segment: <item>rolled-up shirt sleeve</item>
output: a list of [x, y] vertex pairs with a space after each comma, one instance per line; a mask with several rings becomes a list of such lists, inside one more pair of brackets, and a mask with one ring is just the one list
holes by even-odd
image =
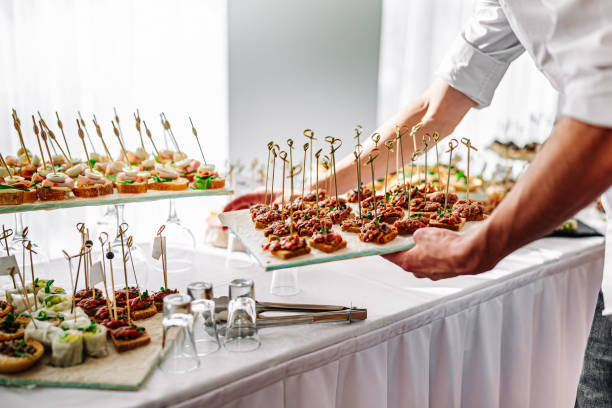
[[505, 73], [510, 63], [523, 53], [524, 49], [512, 30], [504, 13], [497, 0], [482, 0], [477, 3], [474, 15], [464, 30], [446, 55], [437, 71], [437, 76], [475, 101], [478, 108], [486, 107], [491, 103], [495, 90]]

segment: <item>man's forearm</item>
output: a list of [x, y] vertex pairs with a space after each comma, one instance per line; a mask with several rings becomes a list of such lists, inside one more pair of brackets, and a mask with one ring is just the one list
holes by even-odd
[[569, 118], [562, 118], [543, 148], [512, 190], [492, 215], [487, 223], [474, 237], [478, 245], [484, 245], [492, 258], [488, 261], [491, 267], [502, 258], [516, 249], [548, 233], [598, 197], [612, 184], [612, 130], [591, 126]]
[[[459, 122], [471, 107], [475, 106], [474, 102], [462, 93], [441, 81], [436, 81], [424, 96], [414, 101], [385, 123], [377, 130], [381, 135], [379, 146], [381, 153], [380, 158], [386, 158], [384, 142], [395, 138], [394, 128], [397, 124], [401, 129], [404, 162], [408, 164], [414, 150], [413, 141], [409, 138], [410, 129], [416, 124], [423, 121], [424, 125], [420, 131], [417, 140], [417, 149], [422, 148], [422, 134], [438, 132], [442, 138], [451, 133]], [[348, 152], [353, 148], [346, 143], [342, 149], [343, 159], [338, 161], [336, 165], [338, 188], [338, 192], [345, 192], [357, 186], [357, 180], [353, 154]], [[362, 155], [364, 163], [375, 144], [369, 139], [369, 135], [363, 134], [360, 140], [364, 148]], [[375, 167], [375, 178], [382, 178], [385, 173], [385, 159], [380, 159]], [[362, 172], [362, 181], [366, 184], [372, 183], [369, 168]], [[389, 169], [396, 169], [396, 155], [392, 154], [389, 161]], [[326, 179], [321, 177], [322, 185]]]

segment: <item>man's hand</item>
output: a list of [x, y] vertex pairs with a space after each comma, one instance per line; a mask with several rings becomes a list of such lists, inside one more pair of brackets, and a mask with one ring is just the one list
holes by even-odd
[[494, 263], [486, 257], [486, 253], [482, 250], [483, 246], [479, 245], [475, 235], [463, 235], [456, 232], [438, 228], [427, 228], [418, 230], [414, 233], [414, 240], [416, 245], [413, 249], [383, 256], [388, 260], [411, 272], [418, 278], [426, 278], [437, 280], [449, 278], [461, 275], [482, 273], [490, 269]]

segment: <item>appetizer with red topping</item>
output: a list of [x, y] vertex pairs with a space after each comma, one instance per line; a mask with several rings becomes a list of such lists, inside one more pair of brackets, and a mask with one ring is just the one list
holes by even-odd
[[[369, 209], [373, 208], [373, 204], [374, 200], [372, 195], [366, 199], [362, 201], [362, 208], [365, 208]], [[385, 202], [384, 197], [383, 195], [377, 195], [376, 198], [376, 203], [377, 207], [381, 207], [385, 206]]]
[[151, 172], [151, 179], [148, 179], [147, 188], [151, 190], [174, 191], [186, 190], [188, 186], [189, 182], [186, 178], [180, 177], [177, 171], [169, 167], [161, 167]]
[[116, 181], [117, 191], [119, 193], [129, 193], [133, 194], [138, 193], [146, 193], [147, 189], [148, 181], [151, 176], [150, 173], [146, 172], [139, 171], [135, 169], [129, 168], [130, 169], [125, 169], [117, 175]]
[[[98, 308], [96, 312], [93, 317], [93, 320], [99, 323], [110, 321], [109, 319], [111, 319], [112, 315], [109, 310], [107, 306], [103, 306], [99, 308]], [[118, 307], [116, 311], [118, 316], [124, 314], [124, 309]]]
[[327, 253], [331, 253], [343, 248], [347, 247], [347, 242], [337, 233], [328, 228], [325, 228], [315, 233], [309, 243], [310, 246], [317, 249]]
[[260, 229], [266, 228], [266, 227], [275, 222], [283, 220], [283, 213], [278, 209], [270, 209], [265, 211], [258, 214], [254, 219], [255, 224], [255, 228]]
[[413, 234], [416, 230], [427, 227], [429, 223], [429, 217], [417, 214], [405, 219], [396, 221], [393, 225], [398, 231], [399, 235], [409, 235]]
[[339, 224], [343, 221], [351, 217], [352, 209], [353, 208], [346, 206], [342, 206], [344, 207], [331, 209], [326, 215], [334, 224]]
[[180, 292], [176, 289], [171, 290], [171, 289], [160, 287], [160, 291], [154, 293], [152, 297], [153, 297], [153, 301], [156, 308], [158, 312], [162, 312], [163, 310], [163, 299], [167, 296], [171, 294], [176, 294]]
[[442, 209], [443, 205], [437, 202], [433, 202], [427, 201], [423, 198], [416, 198], [411, 201], [410, 206], [410, 210], [412, 213], [425, 214], [433, 214], [443, 210]]
[[139, 320], [144, 319], [152, 316], [157, 313], [157, 308], [153, 303], [153, 299], [149, 296], [147, 291], [146, 291], [136, 298], [130, 300], [130, 310], [133, 320]]
[[[326, 199], [319, 202], [319, 207], [335, 207], [338, 205], [335, 197], [331, 197]], [[347, 202], [345, 198], [339, 197], [338, 202], [341, 207], [346, 207]]]
[[347, 193], [347, 198], [348, 202], [355, 203], [357, 203], [359, 198], [362, 201], [366, 199], [367, 198], [372, 196], [372, 191], [369, 187], [363, 186], [359, 190], [355, 189], [352, 190]]
[[126, 351], [149, 344], [151, 340], [145, 329], [135, 325], [125, 325], [111, 330], [111, 338], [118, 352]]
[[454, 231], [458, 231], [462, 228], [465, 223], [465, 219], [456, 214], [452, 213], [445, 213], [441, 212], [435, 214], [430, 217], [429, 226], [432, 227], [443, 228], [448, 229]]
[[193, 181], [196, 175], [197, 170], [200, 166], [200, 162], [198, 160], [187, 158], [174, 162], [174, 168], [179, 174], [179, 176], [188, 179], [189, 181]]
[[284, 260], [310, 253], [310, 247], [307, 246], [305, 239], [301, 238], [297, 235], [291, 235], [293, 236], [284, 237], [270, 242], [262, 246], [263, 250], [269, 250], [271, 254]]
[[286, 236], [290, 234], [291, 230], [289, 222], [281, 221], [277, 221], [266, 227], [263, 232], [265, 237], [270, 241], [274, 240], [280, 237]]
[[[126, 292], [125, 288], [120, 290], [115, 290], [114, 295], [117, 306], [121, 306], [123, 307], [127, 305], [126, 300]], [[131, 299], [137, 298], [140, 294], [137, 288], [131, 286], [128, 290], [130, 300]]]
[[303, 200], [306, 202], [314, 203], [315, 202], [324, 200], [326, 196], [326, 190], [324, 189], [319, 189], [318, 197], [317, 199], [317, 194], [315, 190], [314, 190], [310, 192], [305, 195]]
[[361, 228], [367, 223], [372, 220], [367, 219], [363, 219], [358, 217], [354, 217], [344, 220], [341, 224], [341, 230], [346, 232], [359, 233], [361, 232]]
[[[445, 202], [446, 198], [446, 194], [443, 192], [435, 192], [433, 193], [429, 193], [426, 197], [427, 201], [433, 202], [437, 202], [443, 206]], [[454, 205], [457, 202], [458, 198], [456, 194], [450, 193], [448, 195], [448, 199], [447, 206], [450, 207]]]
[[315, 232], [324, 228], [331, 228], [333, 224], [329, 218], [325, 217], [314, 217], [310, 218], [306, 218], [295, 223], [295, 229], [299, 236], [312, 236]]
[[484, 207], [482, 203], [477, 201], [472, 201], [460, 200], [453, 205], [452, 212], [463, 218], [467, 221], [481, 221], [485, 219]]
[[[376, 214], [379, 220], [383, 222], [391, 224], [400, 219], [404, 217], [404, 212], [402, 208], [398, 206], [385, 206], [377, 209]], [[362, 217], [370, 220], [374, 220], [374, 211], [366, 209], [363, 213]]]
[[82, 299], [94, 297], [94, 291], [95, 289], [95, 297], [101, 297], [103, 292], [99, 289], [95, 288], [94, 290], [85, 288], [79, 290], [73, 295], [75, 302], [75, 303], [79, 303]]
[[363, 226], [359, 234], [359, 239], [363, 242], [371, 242], [379, 244], [385, 244], [391, 241], [397, 237], [398, 233], [396, 228], [386, 223], [381, 222], [371, 221]]
[[76, 184], [72, 192], [78, 197], [90, 198], [113, 193], [113, 182], [109, 180], [102, 174], [96, 171], [90, 170], [85, 170], [80, 174], [78, 174]]
[[38, 198], [43, 201], [56, 200], [62, 200], [70, 198], [70, 194], [74, 187], [74, 181], [65, 174], [52, 172], [47, 174], [45, 179], [42, 182], [37, 189]]
[[101, 296], [96, 297], [92, 297], [84, 298], [77, 303], [77, 306], [82, 308], [88, 316], [94, 316], [100, 308], [106, 304], [105, 299]]

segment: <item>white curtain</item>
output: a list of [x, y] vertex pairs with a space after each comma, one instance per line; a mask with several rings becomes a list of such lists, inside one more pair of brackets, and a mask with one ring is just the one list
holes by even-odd
[[[113, 106], [117, 108], [125, 141], [129, 149], [134, 149], [140, 144], [132, 113], [138, 108], [152, 131], [158, 147], [164, 146], [159, 113], [164, 111], [171, 123], [181, 149], [199, 160], [200, 153], [187, 121], [190, 114], [196, 126], [207, 158], [219, 167], [223, 166], [228, 157], [227, 90], [227, 6], [225, 0], [51, 0], [3, 0], [0, 4], [0, 110], [0, 151], [5, 154], [14, 154], [19, 145], [10, 114], [14, 107], [20, 116], [25, 140], [31, 150], [38, 151], [32, 128], [31, 115], [39, 111], [59, 137], [55, 116], [57, 110], [63, 122], [73, 155], [85, 156], [76, 132], [76, 110], [82, 111], [97, 151], [103, 152], [101, 143], [93, 130], [92, 115], [96, 114], [113, 155], [119, 155], [119, 145], [112, 131]], [[60, 234], [75, 239], [74, 223], [80, 220], [94, 223], [101, 216], [101, 208], [86, 208], [28, 214], [26, 220], [37, 242], [49, 251], [51, 256], [59, 256], [60, 244], [69, 247], [71, 241], [52, 239]], [[137, 240], [149, 241], [152, 233], [165, 219], [168, 203], [156, 202], [125, 207], [127, 219]], [[201, 241], [204, 216], [222, 204], [219, 200], [196, 200], [178, 201], [179, 213]], [[0, 216], [1, 223], [13, 225], [13, 216]], [[151, 146], [145, 136], [146, 147], [151, 151]]]
[[[382, 122], [392, 115], [401, 107], [424, 92], [435, 78], [435, 72], [452, 41], [458, 36], [471, 15], [477, 0], [450, 1], [444, 0], [383, 0], [383, 7], [379, 84], [378, 122]], [[513, 140], [519, 145], [534, 141], [542, 141], [547, 137], [556, 113], [558, 95], [526, 53], [512, 64], [498, 88], [491, 106], [482, 110], [472, 110], [457, 128], [453, 137], [469, 137], [480, 150], [474, 157], [475, 169], [479, 169], [485, 162], [494, 163], [498, 161], [494, 154], [484, 149], [495, 139], [506, 141]]]

